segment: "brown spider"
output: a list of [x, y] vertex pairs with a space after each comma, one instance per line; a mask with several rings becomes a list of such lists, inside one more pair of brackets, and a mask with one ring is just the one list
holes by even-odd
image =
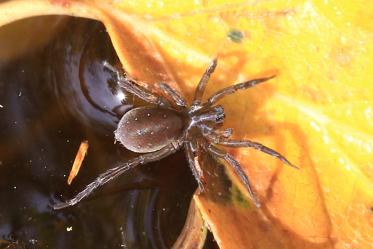
[[254, 193], [248, 178], [241, 168], [240, 164], [229, 154], [215, 145], [230, 147], [251, 147], [270, 155], [295, 168], [286, 158], [277, 152], [259, 143], [248, 140], [231, 140], [232, 129], [218, 130], [222, 125], [225, 117], [224, 108], [220, 105], [214, 105], [222, 98], [237, 91], [249, 88], [273, 78], [273, 76], [251, 80], [221, 89], [214, 94], [205, 102], [201, 100], [207, 83], [217, 64], [217, 59], [214, 59], [203, 75], [197, 87], [192, 105], [188, 106], [185, 100], [175, 89], [164, 83], [159, 84], [160, 88], [168, 98], [156, 95], [136, 83], [105, 62], [105, 67], [116, 73], [117, 80], [120, 87], [154, 106], [149, 106], [134, 108], [123, 115], [114, 134], [116, 140], [129, 150], [142, 154], [107, 171], [99, 176], [82, 191], [76, 195], [73, 199], [54, 205], [54, 209], [59, 209], [74, 205], [90, 194], [93, 190], [117, 177], [126, 171], [142, 164], [160, 160], [184, 147], [189, 165], [201, 191], [204, 191], [203, 178], [203, 172], [195, 162], [195, 157], [202, 153], [209, 153], [215, 157], [223, 159], [232, 167], [242, 181], [255, 205], [260, 208], [260, 204]]

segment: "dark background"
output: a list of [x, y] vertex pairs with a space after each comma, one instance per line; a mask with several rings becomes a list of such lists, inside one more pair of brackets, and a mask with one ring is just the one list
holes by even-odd
[[[113, 132], [121, 116], [126, 110], [143, 103], [117, 87], [112, 74], [103, 68], [102, 63], [105, 59], [113, 65], [120, 66], [118, 59], [103, 25], [95, 21], [77, 18], [52, 16], [26, 19], [6, 26], [0, 30], [0, 106], [0, 182], [0, 243], [12, 242], [14, 248], [169, 248], [176, 239], [184, 223], [189, 204], [196, 186], [182, 151], [161, 161], [136, 168], [101, 188], [76, 206], [55, 212], [51, 207], [55, 202], [73, 197], [97, 176], [117, 163], [125, 161], [135, 155], [114, 142]], [[89, 140], [89, 149], [81, 170], [71, 186], [67, 185], [66, 180], [81, 141]], [[206, 248], [217, 248], [210, 233]]]

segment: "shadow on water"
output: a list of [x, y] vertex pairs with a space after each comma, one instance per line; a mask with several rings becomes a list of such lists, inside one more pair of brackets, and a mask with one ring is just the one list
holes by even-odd
[[[47, 17], [27, 19], [34, 34], [48, 23], [54, 23], [55, 28], [59, 30], [45, 46], [32, 46], [33, 39], [29, 38], [27, 53], [7, 62], [0, 62], [0, 240], [12, 241], [30, 248], [169, 248], [175, 240], [183, 225], [189, 204], [196, 185], [182, 153], [177, 153], [159, 162], [136, 168], [99, 190], [95, 194], [73, 207], [57, 211], [52, 210], [51, 206], [55, 201], [72, 197], [100, 173], [133, 155], [117, 144], [113, 144], [113, 132], [121, 115], [131, 107], [137, 104], [137, 100], [123, 92], [113, 83], [112, 75], [103, 69], [101, 61], [106, 60], [113, 64], [119, 63], [109, 38], [102, 24], [95, 21], [75, 18]], [[90, 147], [82, 168], [71, 187], [66, 185], [67, 176], [80, 143], [84, 138], [89, 141]], [[209, 248], [216, 248], [210, 235]], [[21, 35], [18, 31], [16, 39], [26, 39]], [[5, 36], [0, 33], [0, 39], [12, 39]], [[11, 46], [6, 49], [17, 49]]]

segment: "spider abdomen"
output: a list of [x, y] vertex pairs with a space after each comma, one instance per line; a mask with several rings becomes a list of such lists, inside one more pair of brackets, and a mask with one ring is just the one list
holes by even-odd
[[154, 152], [164, 147], [179, 138], [183, 130], [183, 119], [175, 110], [151, 107], [141, 107], [130, 110], [121, 119], [115, 132], [115, 139], [121, 143], [125, 147], [133, 152], [142, 153]]

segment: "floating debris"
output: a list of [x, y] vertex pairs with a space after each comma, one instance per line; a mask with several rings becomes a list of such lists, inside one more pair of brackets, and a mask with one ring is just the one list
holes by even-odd
[[82, 142], [81, 143], [79, 149], [77, 153], [72, 167], [67, 181], [68, 185], [72, 185], [71, 184], [73, 180], [77, 175], [79, 171], [83, 161], [87, 153], [87, 152], [89, 145], [87, 140], [86, 140]]

